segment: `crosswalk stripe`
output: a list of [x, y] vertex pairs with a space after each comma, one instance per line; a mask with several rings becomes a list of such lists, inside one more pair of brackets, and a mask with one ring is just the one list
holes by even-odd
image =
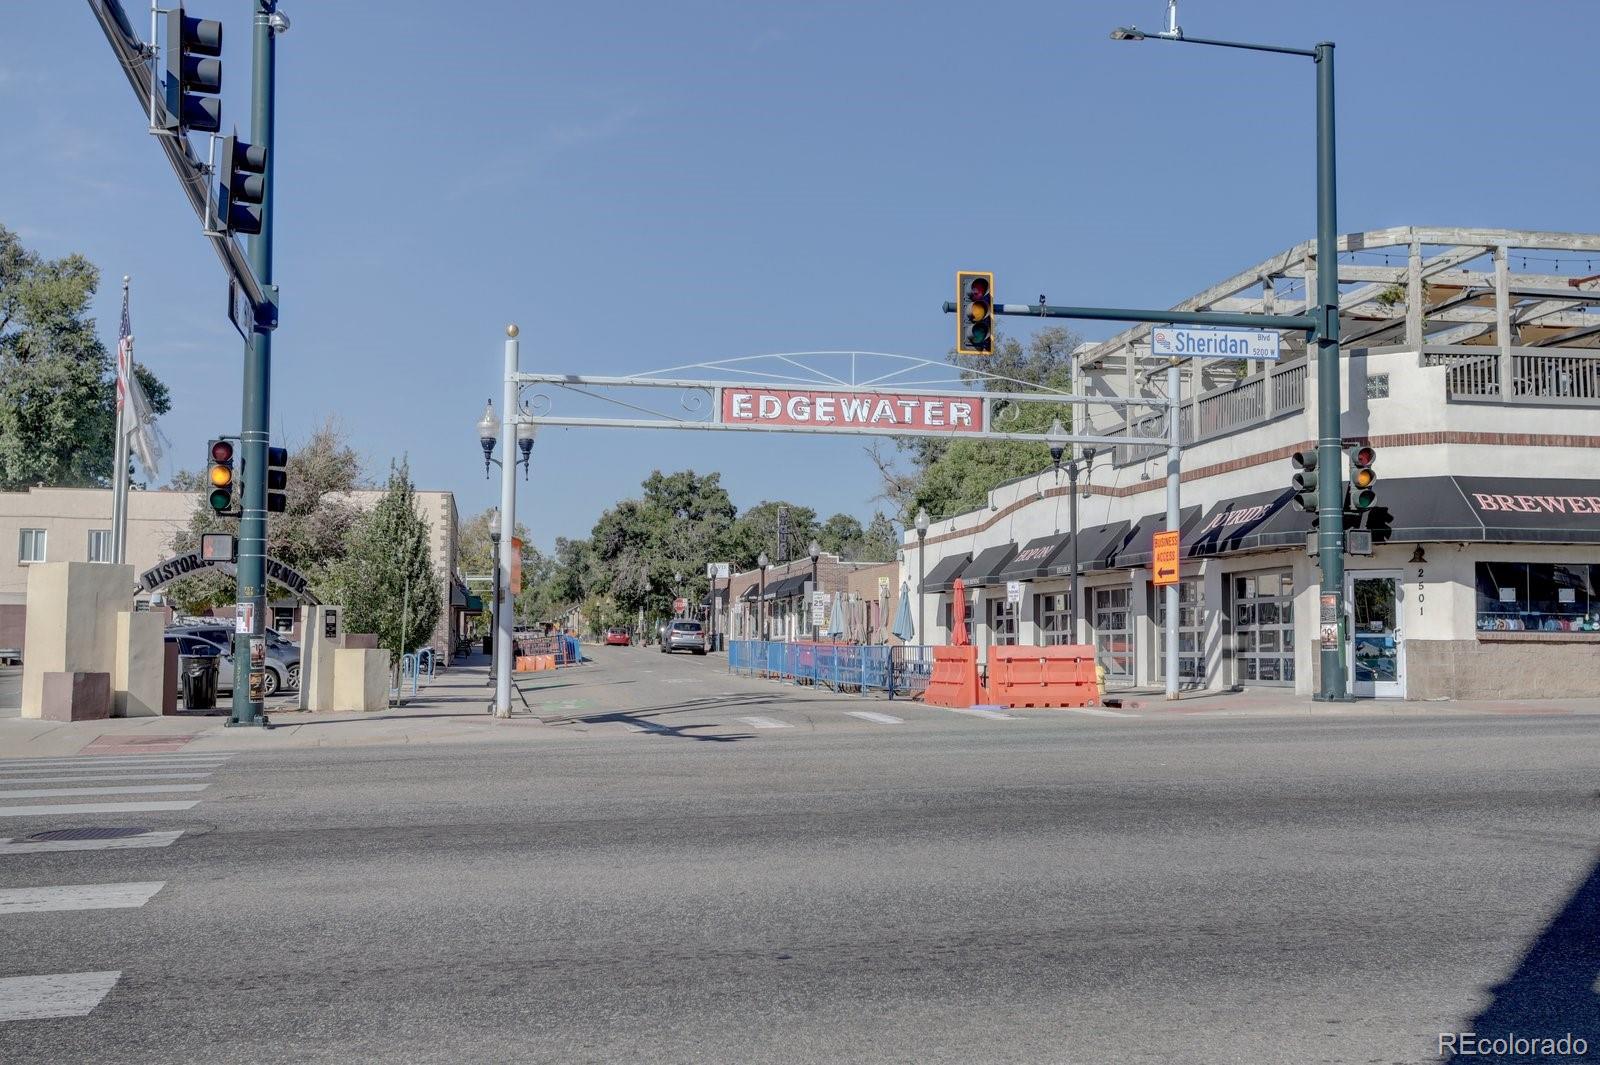
[[121, 974], [120, 970], [0, 978], [0, 1022], [84, 1016], [91, 1012], [116, 984]]
[[105, 839], [23, 840], [0, 838], [0, 856], [52, 852], [112, 849], [152, 848], [169, 846], [182, 835], [182, 830], [171, 830]]
[[1019, 720], [1016, 716], [999, 711], [978, 707], [940, 707], [951, 712], [995, 720]]
[[869, 711], [844, 711], [847, 715], [871, 722], [882, 724], [902, 724], [905, 720], [888, 714]]
[[0, 817], [67, 815], [99, 813], [126, 813], [188, 810], [199, 804], [199, 800], [182, 801], [141, 801], [9, 806], [0, 806]]
[[0, 799], [50, 798], [57, 796], [78, 796], [188, 792], [196, 792], [209, 788], [210, 784], [186, 784], [147, 785], [36, 788], [0, 791]]
[[81, 757], [46, 759], [0, 758], [0, 769], [63, 769], [75, 767], [149, 767], [174, 768], [181, 765], [214, 764], [219, 765], [228, 760], [223, 756], [170, 756], [149, 755], [126, 758], [94, 757]]
[[25, 912], [53, 912], [92, 909], [140, 908], [163, 887], [165, 882], [117, 883], [0, 889], [0, 916]]
[[750, 716], [738, 718], [739, 720], [755, 728], [762, 729], [770, 729], [789, 728], [794, 726], [767, 717]]
[[74, 783], [138, 781], [149, 780], [205, 780], [213, 774], [209, 771], [169, 773], [147, 773], [136, 771], [111, 774], [60, 774], [55, 771], [43, 771], [11, 774], [0, 770], [0, 784], [22, 784], [27, 785], [57, 783], [69, 784]]

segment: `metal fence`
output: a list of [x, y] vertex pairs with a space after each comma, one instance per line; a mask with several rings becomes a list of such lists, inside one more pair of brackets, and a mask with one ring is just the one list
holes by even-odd
[[903, 646], [736, 640], [728, 641], [728, 669], [733, 673], [774, 679], [841, 692], [861, 694], [884, 692], [891, 698], [913, 696], [925, 688], [932, 663], [931, 649], [922, 645]]
[[[1291, 363], [1270, 365], [1238, 380], [1186, 400], [1179, 410], [1180, 442], [1184, 447], [1242, 431], [1304, 408], [1307, 364], [1303, 358]], [[1152, 437], [1152, 445], [1115, 445], [1113, 462], [1120, 466], [1147, 460], [1157, 450], [1166, 447], [1166, 411], [1157, 411], [1134, 418], [1124, 430], [1132, 434]]]
[[[1600, 403], [1600, 351], [1519, 347], [1511, 347], [1503, 360], [1500, 348], [1465, 345], [1425, 346], [1421, 359], [1423, 366], [1446, 366], [1446, 388], [1448, 399], [1472, 401], [1529, 402], [1540, 404], [1594, 406]], [[1502, 369], [1509, 369], [1509, 378], [1502, 381]]]

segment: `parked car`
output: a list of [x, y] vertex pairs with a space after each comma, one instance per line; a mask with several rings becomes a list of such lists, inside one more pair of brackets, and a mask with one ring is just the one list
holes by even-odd
[[631, 646], [631, 636], [626, 630], [617, 628], [607, 629], [604, 635], [604, 642], [607, 645], [624, 646]]
[[669, 623], [664, 631], [661, 646], [662, 653], [669, 653], [679, 650], [689, 650], [698, 655], [705, 655], [707, 651], [707, 641], [705, 632], [701, 623], [697, 621], [676, 620]]
[[[165, 635], [166, 642], [179, 644], [179, 655], [215, 655], [220, 658], [218, 692], [231, 692], [233, 681], [232, 646], [233, 631], [221, 626], [170, 628]], [[281, 690], [298, 690], [301, 667], [299, 647], [285, 641], [274, 642], [269, 634], [265, 661], [264, 694], [271, 697]]]

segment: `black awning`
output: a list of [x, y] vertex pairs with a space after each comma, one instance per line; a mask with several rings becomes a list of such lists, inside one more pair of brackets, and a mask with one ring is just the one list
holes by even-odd
[[924, 590], [937, 592], [950, 590], [955, 580], [963, 574], [971, 559], [970, 551], [945, 557], [927, 574], [924, 583]]
[[[1493, 542], [1535, 542], [1568, 543], [1600, 541], [1600, 481], [1509, 477], [1422, 478], [1412, 482], [1380, 480], [1377, 486], [1379, 502], [1394, 510], [1395, 539], [1480, 539]], [[1396, 490], [1400, 485], [1452, 480], [1459, 495], [1458, 510], [1450, 507], [1447, 494], [1434, 489], [1428, 493], [1439, 500], [1439, 513], [1418, 512], [1413, 517], [1405, 490]], [[1449, 530], [1464, 521], [1454, 515], [1463, 514], [1482, 527], [1478, 536], [1457, 536]], [[1407, 536], [1399, 536], [1401, 525], [1407, 526]], [[1427, 533], [1426, 538], [1411, 532]]]
[[766, 599], [774, 599], [789, 598], [800, 594], [809, 580], [809, 575], [802, 573], [779, 578], [775, 582], [767, 584]]
[[756, 600], [760, 593], [760, 588], [759, 584], [752, 584], [745, 589], [738, 597], [738, 601], [747, 602]]
[[[1128, 568], [1150, 565], [1153, 561], [1153, 533], [1166, 530], [1166, 512], [1163, 511], [1140, 518], [1128, 533], [1123, 546], [1114, 556], [1113, 565], [1117, 568]], [[1179, 521], [1180, 543], [1184, 543], [1192, 536], [1202, 510], [1200, 505], [1180, 509]]]
[[1057, 533], [1036, 538], [1024, 545], [998, 573], [996, 583], [1014, 580], [1032, 580], [1045, 574], [1049, 567], [1070, 540], [1070, 533]]
[[[1129, 522], [1125, 520], [1080, 529], [1076, 550], [1078, 571], [1082, 573], [1111, 568], [1113, 557], [1126, 541], [1131, 527]], [[1059, 576], [1071, 574], [1074, 552], [1069, 539], [1067, 547], [1055, 556], [1043, 576]]]
[[988, 548], [979, 553], [962, 573], [961, 577], [965, 587], [977, 587], [995, 584], [1000, 582], [999, 574], [1010, 561], [1017, 550], [1013, 542]]
[[1257, 493], [1218, 503], [1202, 518], [1182, 549], [1184, 557], [1192, 557], [1287, 546], [1305, 547], [1306, 534], [1311, 531], [1312, 515], [1299, 509], [1293, 502], [1295, 492], [1286, 487], [1280, 490]]

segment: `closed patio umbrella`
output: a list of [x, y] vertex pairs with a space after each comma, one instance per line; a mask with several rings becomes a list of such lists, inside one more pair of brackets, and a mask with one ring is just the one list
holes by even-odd
[[909, 589], [907, 582], [902, 582], [900, 594], [892, 630], [893, 635], [904, 643], [911, 643], [917, 637], [911, 609]]
[[844, 605], [840, 593], [834, 592], [830, 622], [826, 634], [833, 637], [841, 637], [845, 635], [847, 630]]
[[950, 645], [955, 646], [964, 646], [970, 643], [965, 620], [966, 597], [963, 579], [958, 578], [954, 581], [952, 594]]

